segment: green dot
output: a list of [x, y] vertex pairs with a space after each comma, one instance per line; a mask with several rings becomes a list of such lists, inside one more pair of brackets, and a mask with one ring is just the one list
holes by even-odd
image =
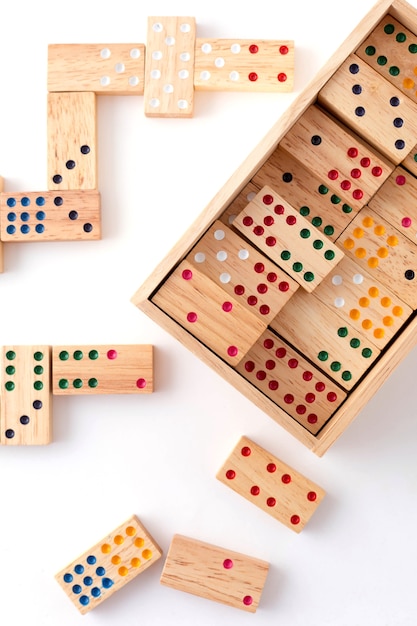
[[413, 159], [416, 163], [417, 161], [417, 153], [415, 153]]
[[409, 52], [413, 54], [417, 53], [417, 44], [410, 44], [408, 48]]
[[387, 34], [392, 34], [394, 32], [395, 28], [393, 24], [387, 23], [384, 28], [384, 32]]
[[348, 214], [352, 212], [352, 207], [344, 203], [342, 209], [344, 213]]
[[341, 363], [337, 361], [335, 361], [331, 363], [330, 368], [332, 371], [336, 372], [340, 371], [341, 367]]
[[300, 209], [300, 214], [305, 217], [309, 215], [310, 213], [310, 208], [306, 206], [302, 206]]
[[338, 336], [341, 337], [346, 337], [348, 335], [348, 331], [347, 327], [340, 327], [337, 332]]
[[316, 227], [318, 228], [319, 227], [322, 225], [322, 218], [318, 216], [317, 216], [312, 219], [312, 224]]
[[39, 391], [43, 389], [43, 383], [40, 381], [35, 381], [33, 386], [35, 390]]
[[401, 43], [405, 42], [407, 38], [405, 34], [406, 33], [401, 32], [396, 35], [396, 41], [400, 43]]
[[330, 225], [326, 225], [324, 229], [324, 234], [328, 236], [332, 236], [334, 233], [334, 227]]
[[375, 47], [370, 45], [371, 46], [367, 46], [365, 50], [366, 55], [371, 56], [373, 56], [374, 55], [376, 51]]
[[324, 185], [320, 185], [318, 189], [319, 193], [322, 195], [324, 195], [328, 193], [329, 189]]
[[324, 254], [324, 256], [326, 260], [333, 260], [335, 257], [335, 252], [332, 250], [326, 250]]
[[369, 348], [364, 348], [362, 351], [362, 355], [364, 358], [368, 358], [371, 357], [372, 353], [372, 350]]
[[313, 273], [308, 271], [304, 275], [304, 280], [307, 282], [312, 282], [314, 279], [314, 275]]
[[378, 65], [382, 66], [386, 65], [387, 61], [387, 58], [384, 56], [382, 55], [378, 57], [377, 60]]
[[83, 385], [83, 383], [81, 379], [77, 378], [78, 379], [74, 379], [73, 384], [74, 387], [78, 389], [82, 387]]
[[347, 370], [343, 372], [341, 376], [344, 381], [350, 381], [352, 379], [352, 375], [350, 371]]
[[298, 273], [298, 272], [302, 271], [303, 267], [303, 266], [301, 262], [294, 262], [292, 266], [293, 271]]
[[44, 370], [44, 368], [42, 366], [38, 365], [34, 367], [34, 373], [38, 375], [39, 375], [43, 374]]
[[340, 197], [336, 196], [338, 195], [333, 194], [331, 197], [331, 203], [337, 205], [335, 204], [339, 204], [341, 201]]
[[96, 360], [99, 356], [99, 354], [97, 350], [91, 350], [88, 355], [91, 360]]
[[77, 360], [81, 360], [83, 357], [83, 352], [80, 350], [76, 350], [73, 355], [74, 359]]
[[352, 338], [350, 342], [350, 345], [351, 347], [356, 349], [357, 348], [360, 346], [360, 340], [357, 338]]
[[88, 386], [91, 388], [96, 388], [98, 385], [98, 380], [95, 378], [90, 378], [88, 381]]
[[281, 259], [286, 261], [290, 259], [291, 257], [291, 253], [289, 251], [285, 250], [281, 252]]
[[69, 358], [69, 354], [68, 352], [64, 350], [59, 353], [59, 359], [63, 361], [68, 360]]
[[315, 240], [313, 243], [313, 247], [318, 250], [322, 249], [323, 245], [324, 245], [322, 240]]
[[400, 69], [396, 66], [391, 66], [389, 69], [389, 74], [393, 76], [398, 76], [400, 73]]
[[305, 239], [309, 238], [311, 234], [309, 229], [305, 228], [301, 230], [300, 233], [301, 238]]
[[6, 367], [6, 373], [9, 375], [13, 375], [15, 372], [15, 367], [10, 365]]
[[15, 388], [15, 383], [11, 381], [9, 381], [5, 383], [5, 387], [7, 391], [13, 391]]
[[6, 358], [9, 360], [14, 360], [16, 357], [16, 353], [13, 351], [7, 351], [6, 354]]
[[318, 359], [323, 362], [327, 360], [329, 357], [328, 353], [325, 351], [320, 351], [318, 354]]
[[60, 389], [67, 389], [69, 386], [69, 381], [66, 379], [61, 379], [58, 381], [58, 385]]
[[44, 356], [42, 352], [38, 351], [34, 353], [34, 359], [37, 361], [42, 361]]

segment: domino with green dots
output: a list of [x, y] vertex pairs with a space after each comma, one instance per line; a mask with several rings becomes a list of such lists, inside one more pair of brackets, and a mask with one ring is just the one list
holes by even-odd
[[54, 395], [119, 394], [134, 394], [151, 393], [153, 389], [153, 345], [84, 345], [82, 346], [54, 346], [52, 357], [52, 391]]
[[0, 405], [0, 444], [7, 445], [40, 445], [49, 444], [52, 439], [51, 384], [51, 351], [49, 346], [37, 345], [35, 346], [5, 346], [1, 348], [1, 382]]

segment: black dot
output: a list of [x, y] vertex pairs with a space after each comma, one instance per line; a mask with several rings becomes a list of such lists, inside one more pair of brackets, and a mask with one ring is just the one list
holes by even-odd
[[83, 227], [83, 230], [87, 233], [91, 232], [93, 229], [93, 227], [91, 223], [85, 223]]
[[406, 269], [405, 275], [404, 273], [406, 279], [409, 280], [413, 280], [415, 278], [415, 274], [414, 270], [408, 269], [407, 271]]
[[52, 179], [55, 184], [59, 184], [62, 183], [62, 176], [58, 174], [55, 174]]
[[395, 107], [399, 106], [400, 102], [399, 98], [397, 97], [392, 97], [390, 100], [390, 105], [394, 107]]
[[90, 151], [90, 147], [87, 145], [82, 145], [80, 149], [81, 153], [85, 155], [89, 153]]
[[364, 107], [360, 106], [355, 109], [355, 112], [356, 116], [360, 117], [364, 116], [366, 112]]
[[399, 128], [401, 128], [403, 125], [403, 119], [401, 118], [395, 118], [393, 121], [393, 123], [394, 127]]
[[358, 64], [354, 63], [350, 65], [349, 68], [350, 73], [355, 74], [357, 74], [358, 73], [360, 69]]
[[291, 173], [289, 172], [287, 172], [283, 174], [282, 178], [283, 182], [288, 183], [290, 183], [293, 179], [293, 177]]
[[318, 135], [313, 135], [311, 139], [311, 143], [315, 146], [317, 146], [321, 144], [322, 140], [320, 136]]
[[74, 220], [78, 219], [78, 212], [74, 210], [71, 210], [68, 215], [69, 219]]
[[20, 422], [22, 425], [26, 425], [29, 424], [30, 420], [30, 418], [26, 415], [22, 415], [20, 418]]
[[400, 139], [395, 141], [395, 148], [399, 150], [400, 150], [404, 149], [405, 145], [405, 141]]
[[54, 198], [54, 202], [55, 206], [62, 206], [63, 202], [63, 198], [60, 196], [58, 196]]
[[33, 403], [34, 410], [35, 409], [41, 409], [43, 405], [41, 400], [35, 400]]
[[75, 168], [76, 164], [75, 161], [71, 160], [68, 160], [66, 163], [66, 168], [70, 170]]
[[15, 431], [12, 429], [7, 429], [5, 432], [5, 434], [6, 438], [11, 439], [15, 436]]
[[360, 95], [362, 93], [362, 89], [361, 85], [357, 84], [355, 84], [352, 88], [352, 92], [356, 95]]

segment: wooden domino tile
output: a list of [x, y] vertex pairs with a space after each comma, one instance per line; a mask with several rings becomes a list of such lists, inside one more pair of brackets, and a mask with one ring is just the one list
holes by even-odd
[[417, 80], [416, 76], [417, 68], [417, 36], [402, 25], [391, 15], [387, 14], [365, 40], [357, 50], [356, 54], [391, 83], [415, 102], [417, 102]]
[[404, 169], [398, 166], [370, 202], [369, 207], [384, 218], [398, 230], [415, 244], [417, 244], [417, 179]]
[[393, 162], [397, 164], [401, 162], [417, 142], [417, 104], [408, 99], [390, 83], [356, 55], [350, 55], [319, 93], [318, 99], [321, 104]]
[[162, 551], [136, 516], [132, 517], [85, 552], [55, 576], [56, 580], [79, 612], [84, 614], [93, 609], [156, 562], [162, 556]]
[[149, 117], [177, 117], [188, 118], [193, 116], [194, 96], [194, 63], [196, 26], [194, 17], [149, 17], [148, 22], [148, 30], [146, 50], [145, 73], [145, 103], [144, 107], [145, 115]]
[[1, 348], [1, 381], [0, 404], [0, 443], [8, 445], [40, 445], [49, 444], [52, 439], [51, 379], [51, 355], [49, 346], [5, 346]]
[[367, 336], [345, 320], [341, 320], [340, 316], [312, 294], [299, 290], [271, 323], [272, 328], [300, 351], [318, 367], [346, 390], [350, 390], [370, 367], [381, 351], [371, 342]]
[[281, 269], [244, 240], [237, 234], [220, 222], [216, 221], [185, 259], [199, 268], [202, 273], [222, 287], [226, 293], [237, 299], [255, 315], [259, 317], [265, 324], [271, 320], [291, 297], [299, 287], [298, 283], [289, 278]]
[[175, 270], [154, 296], [152, 300], [157, 306], [174, 319], [191, 334], [229, 364], [236, 365], [262, 333], [266, 326], [264, 322], [247, 309], [239, 300], [225, 293], [224, 289], [208, 278], [194, 265], [183, 261]]
[[180, 535], [174, 535], [169, 550], [160, 581], [163, 585], [204, 598], [246, 611], [254, 613], [258, 607], [269, 568], [269, 563], [259, 559], [230, 550]]
[[338, 262], [343, 256], [343, 252], [335, 246], [290, 205], [270, 187], [265, 186], [238, 216], [233, 223], [234, 227], [259, 248], [274, 262], [281, 267], [308, 292], [313, 291], [323, 278]]
[[372, 275], [388, 287], [401, 299], [414, 309], [417, 308], [416, 274], [417, 270], [417, 247], [389, 223], [372, 210], [367, 207], [358, 214], [338, 240], [339, 244], [344, 247], [345, 252]]
[[405, 158], [402, 162], [402, 165], [415, 176], [417, 176], [417, 145], [415, 145], [411, 151]]
[[48, 92], [93, 92], [99, 95], [142, 95], [144, 91], [144, 80], [145, 48], [143, 44], [124, 44], [52, 44], [48, 46]]
[[62, 92], [48, 94], [48, 190], [67, 189], [77, 190], [82, 189], [97, 189], [97, 182], [96, 97], [94, 93]]
[[89, 190], [79, 191], [64, 190], [60, 191], [0, 193], [0, 239], [5, 242], [48, 241], [96, 240], [101, 238], [101, 224], [100, 195], [97, 191]]
[[325, 496], [325, 492], [322, 488], [246, 437], [241, 437], [236, 446], [217, 474], [217, 479], [237, 493], [251, 502], [295, 532], [301, 532]]
[[85, 345], [81, 346], [54, 346], [52, 359], [53, 367], [52, 387], [54, 395], [117, 394], [134, 394], [151, 393], [153, 389], [153, 347], [149, 345]]
[[196, 90], [213, 91], [217, 90], [226, 91], [260, 91], [283, 92], [291, 91], [293, 87], [294, 65], [294, 41], [247, 40], [225, 39], [196, 39], [194, 83]]
[[377, 280], [350, 258], [346, 255], [334, 270], [326, 277], [315, 291], [313, 295], [327, 305], [344, 320], [367, 337], [369, 342], [381, 349], [391, 340], [412, 313], [412, 309], [398, 298], [388, 287]]
[[346, 393], [324, 374], [318, 370], [297, 352], [286, 342], [268, 329], [252, 347], [238, 366], [237, 371], [311, 433], [316, 434], [339, 407], [346, 397]]
[[332, 119], [316, 106], [312, 104], [286, 134], [279, 144], [326, 184], [332, 192], [356, 212], [365, 205], [393, 170], [394, 166], [384, 157], [378, 153], [350, 130]]

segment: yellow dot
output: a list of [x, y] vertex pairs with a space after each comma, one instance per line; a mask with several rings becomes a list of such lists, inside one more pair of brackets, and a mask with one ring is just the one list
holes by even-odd
[[381, 236], [385, 234], [386, 230], [384, 226], [382, 225], [377, 225], [374, 230], [374, 232], [377, 236]]
[[114, 555], [111, 560], [112, 564], [117, 565], [119, 565], [121, 561], [121, 557], [118, 555]]
[[147, 560], [151, 559], [152, 557], [152, 551], [149, 549], [144, 549], [142, 553], [142, 557]]
[[370, 303], [370, 301], [369, 299], [365, 297], [361, 297], [359, 300], [359, 305], [362, 307], [368, 307]]
[[382, 339], [383, 338], [385, 334], [385, 330], [381, 328], [376, 328], [373, 333], [375, 338], [380, 339]]
[[356, 227], [353, 232], [353, 236], [357, 238], [362, 238], [364, 235], [364, 231], [362, 228]]
[[131, 563], [132, 567], [136, 568], [140, 567], [141, 563], [140, 559], [136, 557], [134, 557], [133, 559], [132, 557]]
[[120, 576], [127, 576], [128, 572], [128, 568], [124, 566], [123, 566], [119, 568], [118, 572]]
[[131, 537], [135, 535], [136, 533], [136, 529], [132, 526], [130, 526], [126, 528], [126, 532], [127, 536]]
[[135, 539], [134, 544], [138, 549], [144, 545], [144, 539], [140, 537], [139, 537]]
[[375, 269], [377, 266], [378, 268], [379, 261], [376, 257], [370, 257], [368, 260], [368, 266], [373, 269]]
[[403, 314], [403, 308], [400, 306], [394, 306], [392, 310], [393, 315], [397, 317], [401, 317]]
[[114, 538], [114, 542], [116, 545], [120, 545], [123, 544], [124, 540], [123, 536], [121, 535], [116, 535]]
[[392, 235], [387, 238], [387, 244], [392, 247], [394, 247], [398, 245], [398, 238], [394, 235]]
[[355, 244], [353, 240], [350, 238], [349, 238], [345, 240], [343, 245], [344, 245], [345, 248], [350, 250], [354, 248]]
[[374, 222], [372, 217], [368, 216], [363, 219], [362, 223], [365, 228], [368, 228], [372, 226]]
[[382, 321], [385, 326], [392, 326], [394, 323], [394, 321], [392, 317], [390, 316], [385, 316]]
[[368, 293], [370, 296], [370, 297], [374, 298], [378, 296], [379, 294], [379, 290], [377, 287], [373, 286], [369, 288]]
[[110, 545], [106, 543], [101, 546], [101, 551], [105, 554], [107, 554], [111, 552], [111, 547]]
[[377, 254], [380, 258], [386, 258], [389, 254], [388, 248], [382, 247], [378, 249]]
[[359, 258], [365, 258], [367, 253], [366, 254], [366, 250], [363, 248], [359, 248], [355, 251], [355, 255]]
[[388, 297], [383, 297], [381, 300], [381, 305], [384, 307], [389, 307], [391, 304], [391, 299]]
[[352, 309], [349, 314], [352, 320], [358, 320], [360, 317], [360, 311], [356, 309]]
[[362, 327], [366, 330], [368, 330], [373, 327], [371, 326], [373, 325], [371, 320], [367, 319], [364, 319], [362, 323]]
[[[403, 87], [406, 89], [412, 89], [414, 86], [414, 81], [410, 78], [405, 78], [403, 81]], [[416, 73], [417, 68], [414, 68], [414, 73]]]

